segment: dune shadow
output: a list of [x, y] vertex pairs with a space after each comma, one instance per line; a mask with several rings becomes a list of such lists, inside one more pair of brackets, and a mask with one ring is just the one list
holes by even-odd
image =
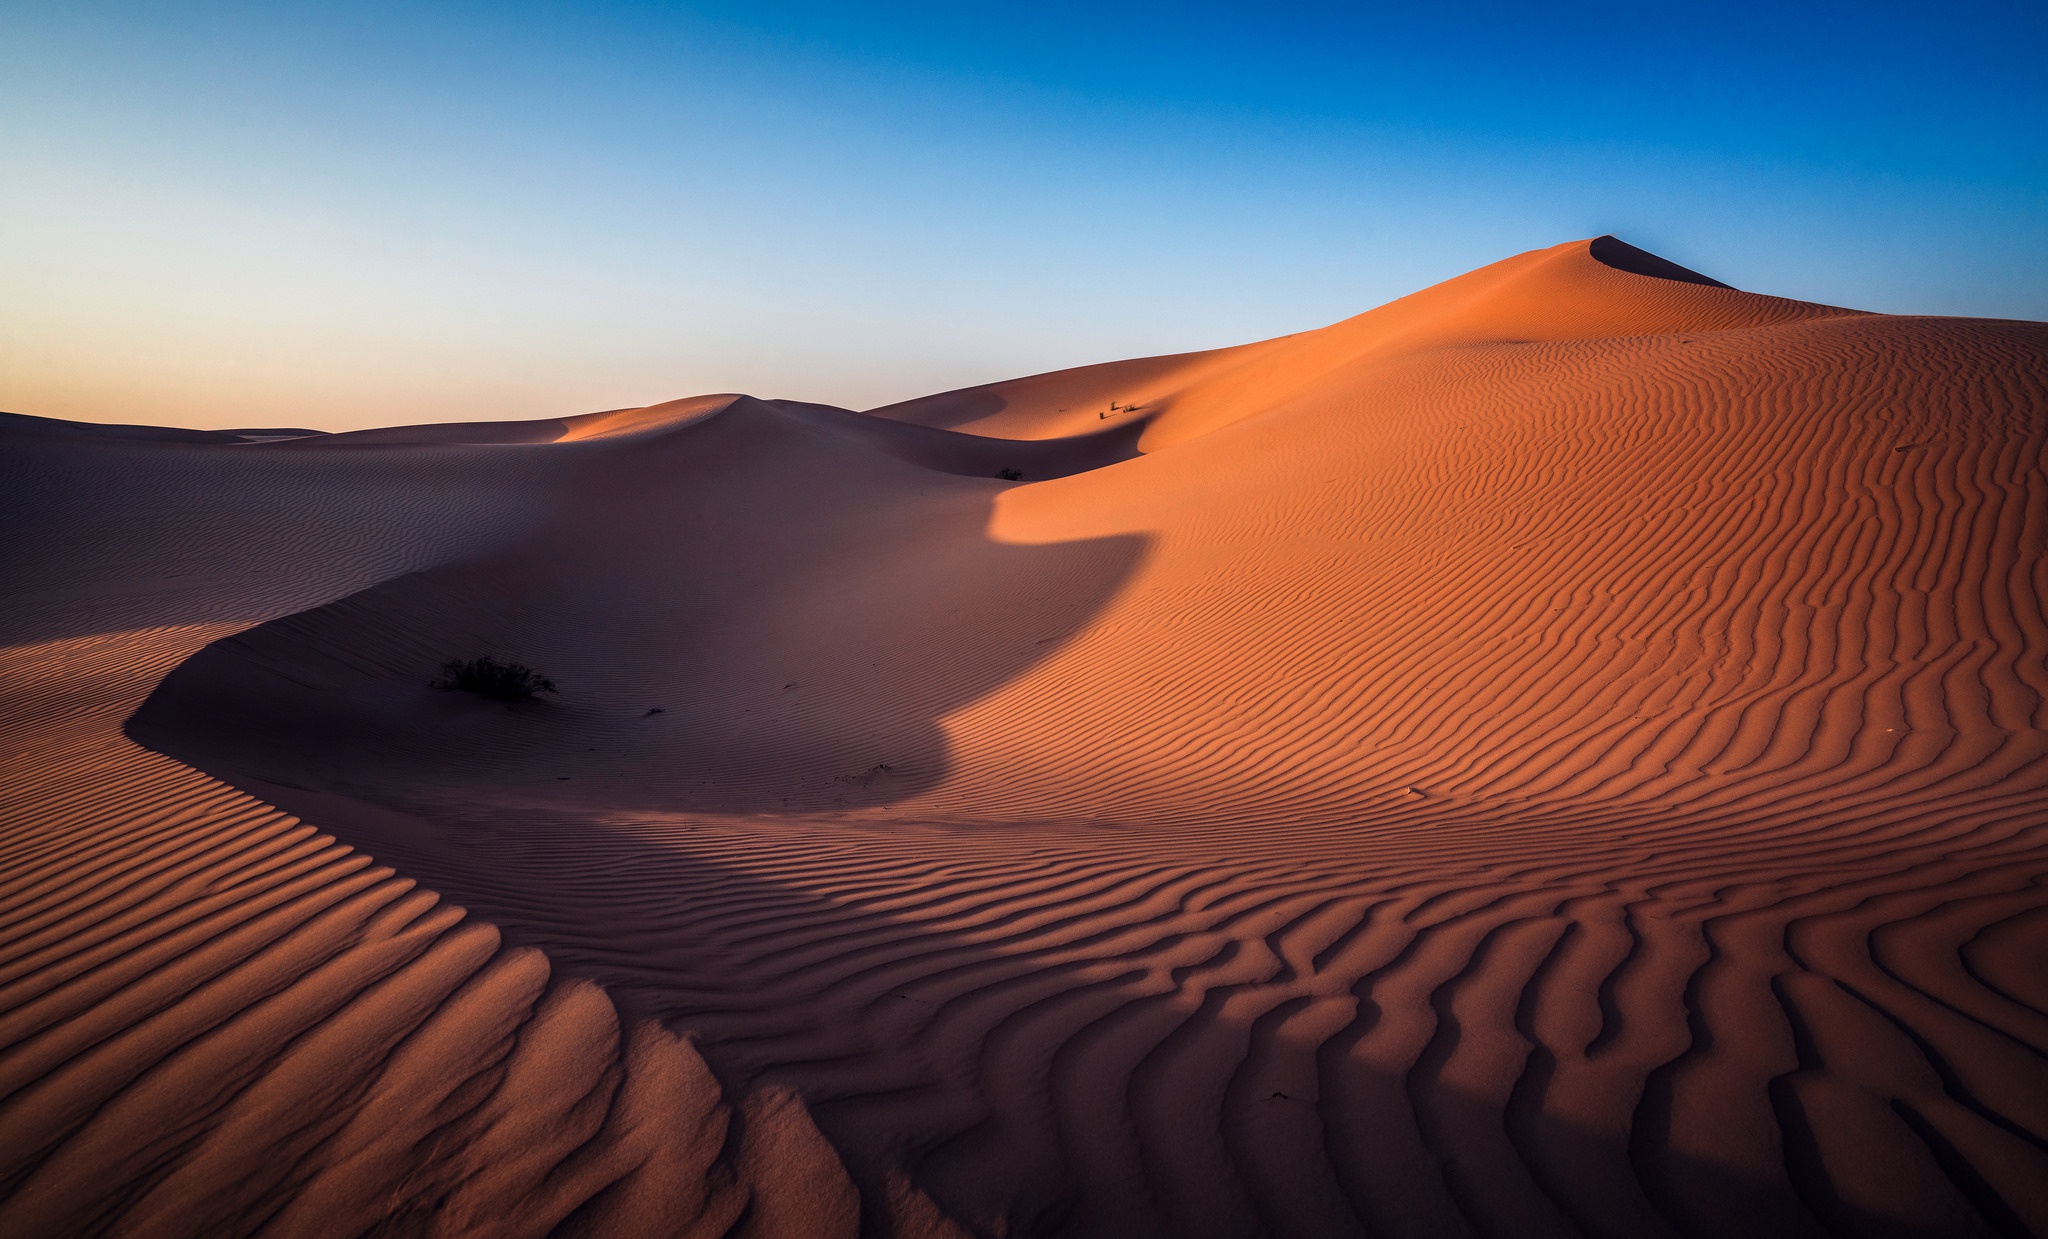
[[194, 437], [28, 436], [0, 424], [0, 594], [0, 645], [13, 646], [166, 626], [257, 622], [313, 607], [420, 566], [475, 554], [548, 519], [551, 488], [567, 457], [552, 447], [332, 447], [330, 434], [300, 440], [227, 442], [225, 432], [190, 432]]
[[775, 407], [803, 419], [810, 425], [934, 471], [983, 478], [1002, 475], [1007, 468], [1021, 480], [1040, 481], [1098, 469], [1140, 456], [1139, 441], [1166, 404], [1162, 402], [1143, 416], [1127, 417], [1099, 430], [1052, 439], [1012, 439], [980, 436], [906, 422], [893, 422], [839, 408], [774, 400]]
[[[1685, 1151], [1653, 1078], [1625, 1128], [1595, 1131], [1548, 1105], [1549, 1064], [1532, 1053], [1508, 1096], [1478, 1096], [1444, 1068], [1455, 1025], [1403, 1073], [1355, 1052], [1381, 1021], [1412, 1016], [1359, 975], [1311, 999], [1287, 969], [1246, 969], [1266, 924], [1219, 901], [1161, 905], [1159, 894], [1217, 881], [1202, 865], [1161, 859], [1128, 874], [1102, 872], [1083, 833], [1018, 829], [1008, 859], [955, 849], [960, 834], [931, 830], [918, 837], [828, 823], [819, 828], [604, 821], [542, 809], [405, 812], [328, 792], [281, 786], [216, 763], [205, 771], [318, 826], [460, 903], [520, 944], [544, 949], [560, 973], [600, 983], [628, 1017], [651, 1018], [691, 1037], [731, 1096], [770, 1086], [794, 1090], [840, 1155], [861, 1193], [864, 1235], [920, 1234], [927, 1204], [975, 1234], [1112, 1236], [1245, 1235], [1932, 1236], [1975, 1232], [2011, 1217], [1981, 1183], [1953, 1229], [1871, 1214], [1843, 1200], [1795, 1106], [1779, 1106], [1787, 1126], [1783, 1176], [1768, 1179]], [[1455, 983], [1410, 1001], [1447, 1011]]]
[[[859, 450], [798, 415], [759, 406], [750, 416], [725, 415], [672, 440], [602, 455], [554, 501], [555, 520], [494, 553], [400, 577], [217, 641], [172, 671], [128, 723], [136, 740], [205, 769], [225, 764], [267, 780], [407, 807], [480, 803], [606, 811], [797, 813], [888, 803], [936, 786], [950, 770], [943, 719], [1051, 657], [1113, 597], [1144, 554], [1136, 534], [1040, 545], [1005, 542], [988, 535], [1002, 481]], [[487, 655], [536, 667], [561, 686], [558, 695], [514, 707], [429, 687], [443, 661]]]
[[[1539, 980], [1496, 999], [1479, 992], [1481, 949], [1518, 913], [1499, 875], [1445, 873], [1431, 901], [1469, 906], [1469, 925], [1387, 914], [1395, 895], [1374, 873], [1241, 847], [1200, 850], [1048, 825], [942, 829], [877, 813], [948, 778], [947, 716], [1022, 677], [1108, 608], [1146, 554], [1138, 535], [1028, 545], [991, 536], [1004, 488], [968, 457], [920, 462], [944, 443], [920, 434], [878, 452], [817, 431], [816, 418], [757, 404], [676, 435], [560, 457], [575, 468], [550, 480], [549, 520], [468, 558], [409, 574], [215, 642], [174, 670], [126, 723], [134, 740], [295, 815], [447, 896], [611, 994], [623, 1011], [689, 1033], [734, 1095], [775, 1084], [800, 1094], [858, 1184], [869, 1234], [918, 1233], [918, 1201], [984, 1235], [1929, 1235], [2014, 1230], [2014, 1216], [1960, 1155], [1898, 1117], [1947, 1191], [1948, 1221], [1878, 1215], [1854, 1203], [1856, 1142], [1782, 1076], [1755, 1102], [1775, 1116], [1774, 1146], [1705, 1157], [1669, 1097], [1673, 1067], [1713, 1053], [1680, 1037], [1669, 1064], [1609, 1081], [1629, 1100], [1601, 1128], [1567, 1116], [1543, 1054], [1530, 1049], [1491, 1093], [1459, 1071], [1461, 1044], [1534, 1045], [1523, 1012]], [[561, 685], [559, 698], [508, 706], [427, 686], [442, 659], [487, 654], [535, 665]], [[1404, 1023], [1427, 1030], [1404, 1063], [1369, 1051], [1379, 1030]], [[1367, 963], [1339, 948], [1390, 926], [1413, 939]], [[1426, 983], [1387, 985], [1434, 955], [1463, 952]], [[1593, 988], [1551, 997], [1603, 1018]], [[1691, 1018], [1693, 997], [1634, 1019]]]

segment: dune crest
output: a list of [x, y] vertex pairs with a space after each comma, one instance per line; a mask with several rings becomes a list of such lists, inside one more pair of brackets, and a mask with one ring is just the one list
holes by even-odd
[[1611, 235], [1604, 235], [1588, 242], [1588, 252], [1594, 259], [1619, 270], [1652, 277], [1724, 288], [1731, 286], [1631, 245]]
[[[1873, 315], [1739, 291], [1606, 236], [1519, 255], [1323, 329], [1231, 349], [1081, 367], [868, 411], [721, 395], [550, 421], [231, 442], [16, 429], [5, 462], [31, 541], [8, 562], [10, 742], [0, 1107], [10, 1107], [0, 1223], [159, 1233], [292, 1230], [384, 1200], [388, 1223], [454, 1232], [1201, 1235], [1932, 1235], [2048, 1232], [2048, 325]], [[561, 693], [511, 707], [427, 687], [441, 660], [487, 653], [542, 668]]]

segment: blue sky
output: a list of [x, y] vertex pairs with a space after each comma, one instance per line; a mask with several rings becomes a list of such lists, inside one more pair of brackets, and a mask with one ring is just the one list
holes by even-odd
[[1608, 231], [1744, 288], [1889, 312], [2048, 317], [2048, 6], [2029, 4], [1634, 7], [1115, 5], [52, 5], [0, 3], [0, 409], [49, 416], [186, 424], [351, 426], [571, 413], [728, 389], [864, 407], [963, 384], [1100, 360], [1224, 345], [1315, 327], [1523, 249]]

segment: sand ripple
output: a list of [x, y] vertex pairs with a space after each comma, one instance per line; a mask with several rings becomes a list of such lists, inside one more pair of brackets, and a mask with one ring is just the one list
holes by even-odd
[[[0, 1231], [11, 1233], [769, 1233], [1178, 1235], [2023, 1235], [2048, 1229], [2048, 327], [1882, 317], [1737, 292], [1606, 243], [1523, 255], [1324, 330], [1233, 349], [1043, 375], [860, 414], [734, 397], [485, 431], [446, 426], [251, 445], [21, 436], [15, 466], [50, 494], [124, 492], [156, 521], [135, 547], [17, 557], [0, 869]], [[425, 689], [439, 657], [488, 651], [537, 664], [564, 685], [559, 701], [509, 710]]]

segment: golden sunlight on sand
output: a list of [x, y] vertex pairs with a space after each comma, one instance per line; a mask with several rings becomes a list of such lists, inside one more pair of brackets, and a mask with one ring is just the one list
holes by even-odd
[[[2048, 1232], [2048, 325], [1876, 315], [1740, 292], [1605, 237], [1520, 255], [1321, 330], [1213, 352], [1112, 363], [968, 389], [867, 412], [725, 395], [559, 420], [314, 433], [167, 431], [6, 418], [0, 480], [11, 527], [0, 665], [0, 1235], [1943, 1235]], [[444, 660], [483, 653], [541, 668], [560, 692], [513, 705], [427, 687]]]

